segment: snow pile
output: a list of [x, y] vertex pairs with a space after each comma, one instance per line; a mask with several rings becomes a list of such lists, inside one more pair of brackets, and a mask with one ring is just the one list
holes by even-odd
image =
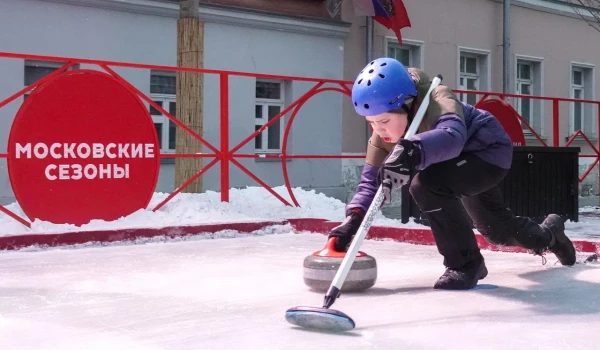
[[[282, 220], [294, 218], [319, 218], [335, 221], [343, 221], [345, 203], [312, 190], [298, 188], [292, 189], [301, 207], [287, 206], [262, 187], [249, 187], [242, 189], [230, 189], [230, 202], [221, 202], [219, 192], [210, 191], [200, 194], [179, 193], [158, 211], [152, 212], [153, 208], [167, 197], [168, 193], [155, 193], [148, 208], [137, 211], [125, 217], [112, 221], [94, 220], [80, 227], [66, 224], [57, 224], [36, 220], [29, 229], [7, 215], [0, 213], [0, 236], [28, 233], [44, 233], [76, 231], [190, 225], [214, 223]], [[600, 240], [600, 207], [585, 207], [580, 210], [580, 222], [566, 222], [567, 233], [571, 238]], [[386, 218], [379, 212], [374, 222], [375, 225], [428, 228], [412, 221], [403, 225], [400, 220]], [[291, 203], [291, 199], [284, 185], [272, 189]], [[5, 207], [22, 217], [27, 218], [16, 202]]]
[[600, 216], [600, 207], [598, 206], [587, 206], [579, 208], [579, 213], [590, 214], [599, 214]]
[[[343, 221], [345, 203], [312, 190], [304, 190], [300, 188], [293, 189], [294, 194], [301, 207], [287, 206], [265, 189], [261, 187], [248, 187], [244, 189], [230, 189], [230, 202], [220, 202], [220, 192], [209, 191], [199, 194], [180, 193], [173, 198], [164, 206], [156, 212], [151, 211], [154, 207], [165, 199], [170, 194], [164, 193], [155, 193], [148, 208], [137, 211], [127, 216], [114, 221], [94, 220], [80, 227], [66, 224], [57, 224], [36, 220], [29, 229], [3, 213], [0, 213], [0, 235], [9, 235], [22, 233], [41, 233], [145, 227], [158, 227], [212, 223], [281, 220], [291, 218], [319, 218], [335, 221]], [[401, 225], [400, 220], [389, 219], [378, 213], [374, 223], [378, 225], [388, 225], [397, 226]], [[291, 203], [291, 199], [284, 185], [272, 189]], [[5, 207], [22, 217], [27, 218], [16, 202]], [[426, 227], [412, 222], [408, 225], [415, 227]]]

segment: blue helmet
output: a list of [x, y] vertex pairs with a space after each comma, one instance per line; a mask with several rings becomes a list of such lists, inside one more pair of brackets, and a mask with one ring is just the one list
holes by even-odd
[[387, 112], [401, 107], [406, 97], [417, 95], [416, 84], [412, 79], [405, 66], [395, 59], [386, 57], [376, 59], [368, 64], [359, 74], [354, 83], [352, 90], [352, 99], [355, 110], [359, 115], [366, 116], [372, 116]]

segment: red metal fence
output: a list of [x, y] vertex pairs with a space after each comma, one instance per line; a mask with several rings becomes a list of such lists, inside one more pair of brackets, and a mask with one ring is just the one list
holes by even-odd
[[[292, 203], [300, 206], [294, 195], [289, 178], [286, 159], [321, 159], [364, 158], [364, 155], [330, 155], [288, 154], [287, 143], [294, 120], [305, 103], [314, 96], [324, 91], [335, 91], [350, 97], [352, 81], [266, 74], [208, 69], [197, 69], [158, 65], [141, 64], [67, 57], [33, 55], [16, 53], [0, 52], [0, 58], [57, 62], [66, 62], [62, 67], [1, 101], [0, 109], [38, 86], [55, 78], [61, 73], [77, 64], [96, 65], [115, 78], [122, 84], [136, 93], [142, 99], [201, 143], [213, 153], [198, 154], [161, 153], [160, 158], [212, 158], [212, 160], [151, 210], [156, 211], [162, 207], [192, 182], [204, 174], [219, 162], [221, 171], [220, 186], [222, 201], [229, 201], [230, 178], [229, 173], [229, 163], [233, 164], [286, 205], [291, 205], [289, 201], [282, 197], [238, 161], [238, 159], [261, 158], [280, 158], [284, 181]], [[152, 99], [115, 72], [114, 67], [141, 69], [155, 69], [165, 71], [186, 71], [219, 76], [220, 108], [220, 143], [218, 147], [211, 144], [156, 103]], [[230, 144], [229, 87], [230, 77], [245, 77], [308, 82], [315, 83], [310, 89], [280, 112], [277, 116], [233, 147]], [[236, 153], [245, 145], [271, 125], [275, 123], [288, 113], [292, 113], [285, 127], [281, 154]], [[461, 90], [454, 90], [458, 93], [463, 93], [484, 95], [482, 100], [494, 96], [500, 98], [508, 97], [538, 99], [552, 101], [553, 135], [553, 146], [559, 146], [559, 102], [579, 102], [599, 105], [599, 101], [578, 100], [565, 98], [547, 97]], [[584, 133], [579, 130], [566, 144], [571, 144], [575, 137], [581, 136], [588, 142], [595, 155], [581, 155], [581, 157], [595, 157], [595, 162], [580, 180], [584, 179], [600, 159], [600, 154]], [[28, 221], [0, 205], [0, 211], [29, 227]], [[548, 146], [533, 128], [521, 117], [521, 121], [543, 145]], [[9, 154], [0, 154], [0, 158], [7, 158]]]
[[[548, 101], [552, 102], [552, 147], [560, 147], [560, 103], [578, 103], [595, 105], [597, 110], [597, 127], [600, 126], [600, 101], [579, 99], [527, 95], [490, 92], [477, 92], [466, 90], [455, 89], [454, 92], [459, 93], [483, 95], [481, 99], [477, 101], [476, 105], [491, 97], [496, 97], [505, 100], [508, 98], [523, 98], [531, 100]], [[598, 148], [593, 144], [588, 136], [581, 130], [576, 130], [570, 137], [563, 146], [568, 147], [574, 142], [577, 137], [581, 137], [590, 147], [594, 154], [580, 154], [579, 158], [594, 158], [595, 160], [579, 180], [579, 183], [583, 181], [598, 163], [600, 160], [600, 135], [597, 128], [596, 133], [598, 136]], [[549, 146], [536, 131], [530, 125], [524, 118], [517, 114], [520, 122], [543, 146]], [[598, 184], [600, 190], [600, 171], [599, 173]]]

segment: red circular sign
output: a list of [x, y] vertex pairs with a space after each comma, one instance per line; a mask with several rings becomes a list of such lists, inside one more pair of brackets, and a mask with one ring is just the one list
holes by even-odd
[[110, 75], [94, 70], [77, 70], [63, 73], [52, 80], [37, 87], [25, 101], [15, 117], [8, 140], [8, 170], [13, 191], [19, 204], [27, 216], [32, 220], [38, 219], [54, 223], [85, 224], [95, 219], [114, 220], [148, 206], [158, 179], [160, 161], [157, 135], [148, 111], [136, 94]]
[[520, 120], [518, 117], [518, 112], [506, 101], [498, 99], [487, 99], [478, 103], [477, 104], [477, 108], [488, 111], [498, 119], [511, 139], [514, 146], [526, 146], [523, 130], [523, 126], [520, 124]]

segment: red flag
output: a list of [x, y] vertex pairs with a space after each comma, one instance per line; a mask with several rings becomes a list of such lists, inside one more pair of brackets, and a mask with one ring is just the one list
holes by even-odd
[[373, 19], [389, 29], [392, 29], [396, 35], [398, 39], [399, 44], [402, 44], [402, 38], [400, 30], [405, 27], [412, 27], [405, 7], [402, 0], [378, 0], [389, 15], [389, 19], [383, 16], [373, 16]]

